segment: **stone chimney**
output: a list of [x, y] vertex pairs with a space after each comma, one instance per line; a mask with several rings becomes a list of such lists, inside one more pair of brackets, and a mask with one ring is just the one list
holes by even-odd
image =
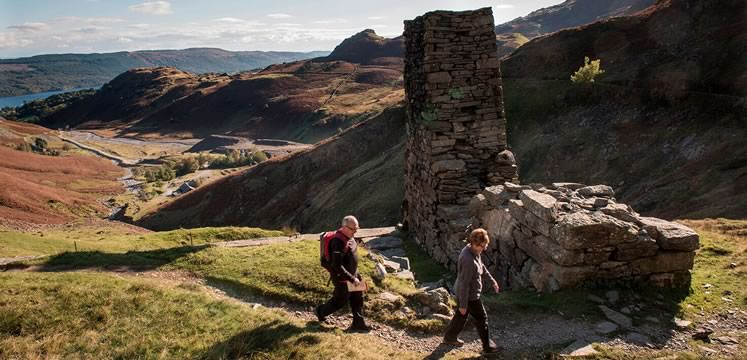
[[408, 135], [405, 176], [406, 188], [405, 222], [410, 232], [419, 244], [437, 260], [453, 268], [471, 219], [468, 205], [472, 197], [486, 187], [519, 180], [513, 154], [507, 150], [506, 129], [499, 64], [492, 12], [491, 7], [477, 10], [460, 12], [435, 11], [405, 22], [405, 88], [407, 100], [407, 131]]

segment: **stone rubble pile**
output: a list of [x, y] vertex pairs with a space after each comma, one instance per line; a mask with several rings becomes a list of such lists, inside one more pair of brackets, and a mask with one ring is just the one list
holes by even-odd
[[485, 188], [482, 193], [474, 196], [470, 203], [473, 225], [486, 228], [495, 243], [492, 250], [493, 265], [503, 284], [552, 292], [559, 289], [592, 283], [618, 281], [633, 281], [668, 287], [688, 287], [695, 252], [699, 247], [699, 235], [684, 225], [655, 218], [640, 216], [627, 205], [616, 202], [613, 189], [605, 185], [588, 186], [572, 183], [554, 183], [546, 187], [540, 184], [520, 185], [508, 183]]

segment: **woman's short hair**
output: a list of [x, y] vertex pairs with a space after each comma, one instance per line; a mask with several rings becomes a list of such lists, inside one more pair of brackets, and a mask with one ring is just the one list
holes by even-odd
[[480, 228], [473, 230], [470, 234], [468, 240], [470, 244], [479, 245], [487, 244], [490, 240], [488, 234], [486, 230], [481, 228]]

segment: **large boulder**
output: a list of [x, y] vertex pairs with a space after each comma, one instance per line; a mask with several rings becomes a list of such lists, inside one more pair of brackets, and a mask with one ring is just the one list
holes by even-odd
[[397, 248], [401, 248], [402, 244], [402, 239], [395, 237], [377, 237], [365, 243], [367, 247], [372, 250], [379, 250], [379, 251], [388, 249]]
[[544, 221], [549, 222], [555, 222], [558, 215], [558, 207], [557, 200], [552, 196], [541, 193], [531, 190], [524, 190], [519, 194], [519, 198], [523, 203], [527, 210]]
[[422, 304], [429, 307], [433, 311], [437, 313], [446, 314], [450, 313], [450, 309], [448, 306], [450, 295], [448, 291], [445, 288], [441, 287], [432, 290], [421, 292], [416, 295], [416, 299]]
[[510, 191], [501, 185], [494, 186], [488, 187], [483, 190], [482, 194], [487, 200], [489, 204], [493, 207], [497, 207], [504, 204], [506, 202], [511, 199], [516, 199], [516, 193]]
[[634, 242], [637, 238], [639, 229], [633, 224], [622, 221], [600, 212], [591, 212], [583, 211], [567, 215], [551, 229], [551, 237], [557, 240], [561, 247], [570, 250], [576, 250], [589, 248], [613, 246], [622, 243]]
[[580, 188], [577, 191], [579, 194], [585, 197], [593, 197], [591, 196], [600, 197], [614, 197], [614, 190], [610, 186], [604, 185], [595, 185], [593, 186], [588, 186]]
[[694, 260], [694, 252], [681, 252], [669, 251], [670, 252], [660, 251], [654, 256], [640, 259], [629, 262], [634, 276], [635, 275], [643, 275], [655, 273], [666, 273], [682, 271], [687, 271], [692, 269]]
[[482, 194], [478, 194], [471, 199], [469, 204], [469, 208], [472, 215], [473, 216], [479, 219], [482, 219], [488, 204], [486, 197]]
[[495, 240], [510, 238], [511, 226], [511, 216], [508, 209], [494, 209], [486, 212], [483, 218], [483, 227], [487, 230], [490, 237]]
[[635, 212], [632, 209], [629, 205], [613, 203], [609, 204], [605, 204], [607, 205], [599, 210], [603, 212], [603, 213], [623, 221], [636, 223], [640, 225], [639, 215]]
[[640, 220], [644, 228], [652, 238], [655, 238], [660, 248], [667, 250], [680, 251], [693, 251], [699, 248], [699, 235], [693, 230], [686, 226], [677, 223], [671, 222], [656, 218], [650, 217], [641, 217]]

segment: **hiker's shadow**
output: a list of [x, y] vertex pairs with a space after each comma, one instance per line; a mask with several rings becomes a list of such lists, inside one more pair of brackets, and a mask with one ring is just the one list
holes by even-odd
[[115, 270], [119, 269], [133, 271], [148, 271], [173, 262], [180, 258], [200, 251], [206, 249], [209, 245], [201, 245], [197, 246], [185, 246], [172, 248], [141, 251], [129, 251], [125, 253], [110, 253], [95, 251], [67, 252], [52, 256], [45, 262], [38, 267], [37, 271], [49, 271], [47, 272], [87, 269], [100, 269]]
[[198, 359], [244, 359], [257, 357], [262, 358], [267, 357], [271, 352], [278, 351], [281, 358], [294, 358], [299, 355], [296, 349], [304, 349], [321, 343], [322, 339], [318, 333], [327, 331], [317, 323], [309, 322], [303, 327], [279, 320], [275, 320], [252, 329], [241, 332], [227, 340], [217, 343], [209, 348]]
[[[436, 348], [422, 360], [438, 360], [444, 358], [445, 355], [451, 351], [457, 349], [456, 347], [443, 344], [441, 344]], [[481, 359], [503, 359], [507, 358], [501, 355], [503, 354], [493, 354], [489, 355], [476, 355], [465, 357], [460, 357], [460, 359], [468, 359], [472, 360]]]

